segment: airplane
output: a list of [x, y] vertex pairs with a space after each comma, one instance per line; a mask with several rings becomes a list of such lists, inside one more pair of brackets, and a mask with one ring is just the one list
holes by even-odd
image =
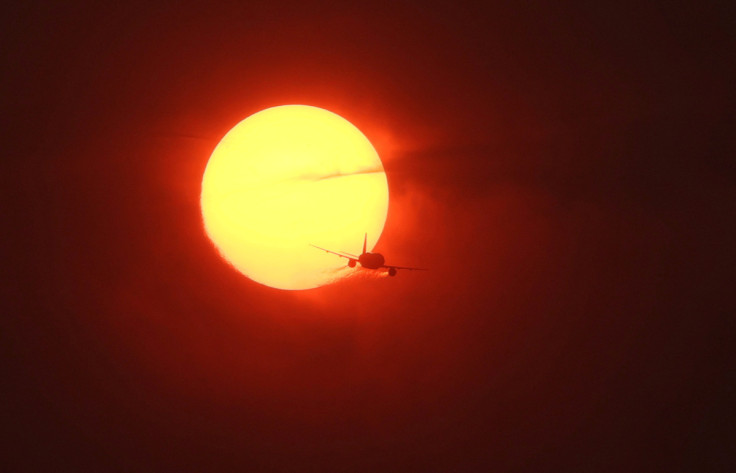
[[399, 269], [408, 270], [427, 270], [426, 268], [406, 267], [399, 266], [385, 265], [385, 260], [383, 255], [379, 253], [375, 253], [367, 252], [367, 232], [365, 235], [362, 254], [358, 256], [345, 252], [338, 252], [319, 247], [315, 245], [309, 245], [321, 250], [348, 259], [348, 267], [353, 268], [358, 262], [364, 268], [377, 270], [384, 268], [388, 269], [388, 274], [394, 277]]

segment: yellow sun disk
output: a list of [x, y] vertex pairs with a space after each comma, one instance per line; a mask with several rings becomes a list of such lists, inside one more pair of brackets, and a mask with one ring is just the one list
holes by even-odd
[[337, 115], [319, 108], [300, 105], [290, 105], [267, 109], [249, 117], [238, 124], [222, 139], [210, 157], [202, 182], [201, 206], [206, 231], [224, 257], [240, 271], [257, 282], [282, 289], [303, 289], [320, 286], [335, 278], [335, 269], [345, 266], [346, 260], [319, 251], [308, 244], [355, 253], [360, 253], [363, 234], [367, 232], [372, 247], [382, 231], [388, 206], [388, 191], [385, 173], [377, 153], [365, 136], [351, 124]]

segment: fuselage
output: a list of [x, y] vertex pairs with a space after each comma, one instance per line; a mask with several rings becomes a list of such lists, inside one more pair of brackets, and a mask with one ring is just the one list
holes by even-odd
[[372, 253], [368, 252], [360, 255], [358, 262], [364, 267], [370, 269], [379, 269], [385, 264], [385, 260], [382, 254], [376, 253]]

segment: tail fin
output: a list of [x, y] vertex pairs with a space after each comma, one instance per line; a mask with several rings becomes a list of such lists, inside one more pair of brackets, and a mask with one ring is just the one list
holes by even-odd
[[367, 232], [365, 235], [363, 247], [363, 252], [361, 253], [365, 254], [367, 249]]

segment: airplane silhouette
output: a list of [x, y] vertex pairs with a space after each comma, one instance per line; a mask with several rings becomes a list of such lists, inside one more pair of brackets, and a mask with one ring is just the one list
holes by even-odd
[[348, 259], [348, 267], [354, 268], [358, 262], [364, 268], [376, 270], [386, 268], [390, 276], [395, 276], [398, 269], [411, 270], [427, 270], [426, 268], [406, 267], [399, 266], [385, 265], [385, 260], [383, 255], [379, 253], [375, 253], [367, 252], [367, 232], [365, 235], [362, 254], [358, 256], [345, 252], [338, 252], [319, 247], [315, 245], [310, 245], [323, 251]]

